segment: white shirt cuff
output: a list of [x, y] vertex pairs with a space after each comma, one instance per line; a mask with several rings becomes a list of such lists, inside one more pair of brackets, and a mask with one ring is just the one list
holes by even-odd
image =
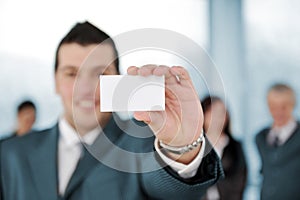
[[158, 142], [158, 140], [156, 137], [154, 144], [156, 150], [159, 155], [164, 162], [169, 165], [172, 169], [178, 173], [180, 177], [185, 178], [190, 178], [196, 175], [198, 169], [200, 165], [204, 154], [205, 144], [205, 139], [203, 140], [201, 148], [198, 154], [192, 162], [187, 165], [182, 163], [177, 162], [174, 160], [168, 157], [160, 150]]

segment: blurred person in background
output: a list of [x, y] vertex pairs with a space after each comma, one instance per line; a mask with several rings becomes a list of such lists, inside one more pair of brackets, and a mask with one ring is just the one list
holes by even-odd
[[36, 120], [36, 107], [32, 101], [26, 100], [28, 101], [25, 101], [20, 104], [19, 104], [17, 112], [17, 126], [16, 130], [14, 134], [18, 136], [24, 135], [25, 134], [29, 132], [32, 128]]
[[25, 100], [18, 105], [17, 110], [17, 119], [15, 131], [7, 136], [7, 137], [2, 138], [2, 140], [7, 140], [7, 139], [19, 136], [22, 136], [26, 134], [31, 131], [34, 124], [36, 120], [36, 108], [35, 104], [31, 101], [29, 100]]
[[247, 168], [243, 151], [241, 144], [233, 138], [231, 133], [230, 126], [230, 119], [228, 111], [222, 99], [216, 96], [208, 96], [203, 99], [202, 104], [204, 115], [204, 129], [209, 141], [211, 142], [214, 148], [218, 155], [221, 159], [222, 164], [225, 174], [225, 178], [216, 183], [215, 185], [209, 188], [203, 200], [241, 200], [243, 197], [243, 193], [245, 188], [247, 176]]
[[262, 177], [261, 199], [266, 200], [299, 199], [299, 189], [300, 181], [299, 176], [300, 164], [300, 160], [299, 156], [300, 152], [300, 130], [299, 123], [292, 114], [296, 104], [296, 99], [294, 91], [290, 86], [281, 83], [277, 83], [270, 88], [267, 95], [267, 101], [270, 113], [273, 119], [272, 124], [258, 133], [256, 137], [256, 142], [262, 163], [261, 173]]

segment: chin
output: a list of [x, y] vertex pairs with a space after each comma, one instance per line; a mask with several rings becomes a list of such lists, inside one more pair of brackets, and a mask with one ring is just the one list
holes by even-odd
[[275, 123], [279, 126], [283, 126], [286, 125], [288, 121], [279, 121]]

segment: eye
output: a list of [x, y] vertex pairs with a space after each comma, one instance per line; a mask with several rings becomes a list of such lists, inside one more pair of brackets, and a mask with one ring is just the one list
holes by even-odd
[[110, 75], [109, 71], [107, 70], [104, 71], [103, 69], [98, 69], [100, 70], [97, 70], [95, 74], [99, 77], [101, 75]]
[[76, 77], [77, 75], [77, 70], [67, 70], [64, 72], [65, 76], [70, 77]]
[[74, 77], [78, 74], [75, 72], [67, 72], [66, 75], [72, 77]]
[[113, 65], [111, 65], [107, 67], [106, 68], [103, 72], [103, 75], [116, 75], [117, 74], [117, 70], [115, 66]]
[[102, 72], [102, 75], [111, 75], [111, 73], [108, 73], [110, 72], [106, 70], [103, 74]]

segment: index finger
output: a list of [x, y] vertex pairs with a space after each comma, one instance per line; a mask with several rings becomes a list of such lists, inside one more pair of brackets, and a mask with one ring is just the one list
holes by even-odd
[[134, 66], [130, 66], [129, 68], [128, 66], [127, 73], [129, 75], [137, 75], [138, 73], [138, 67]]

